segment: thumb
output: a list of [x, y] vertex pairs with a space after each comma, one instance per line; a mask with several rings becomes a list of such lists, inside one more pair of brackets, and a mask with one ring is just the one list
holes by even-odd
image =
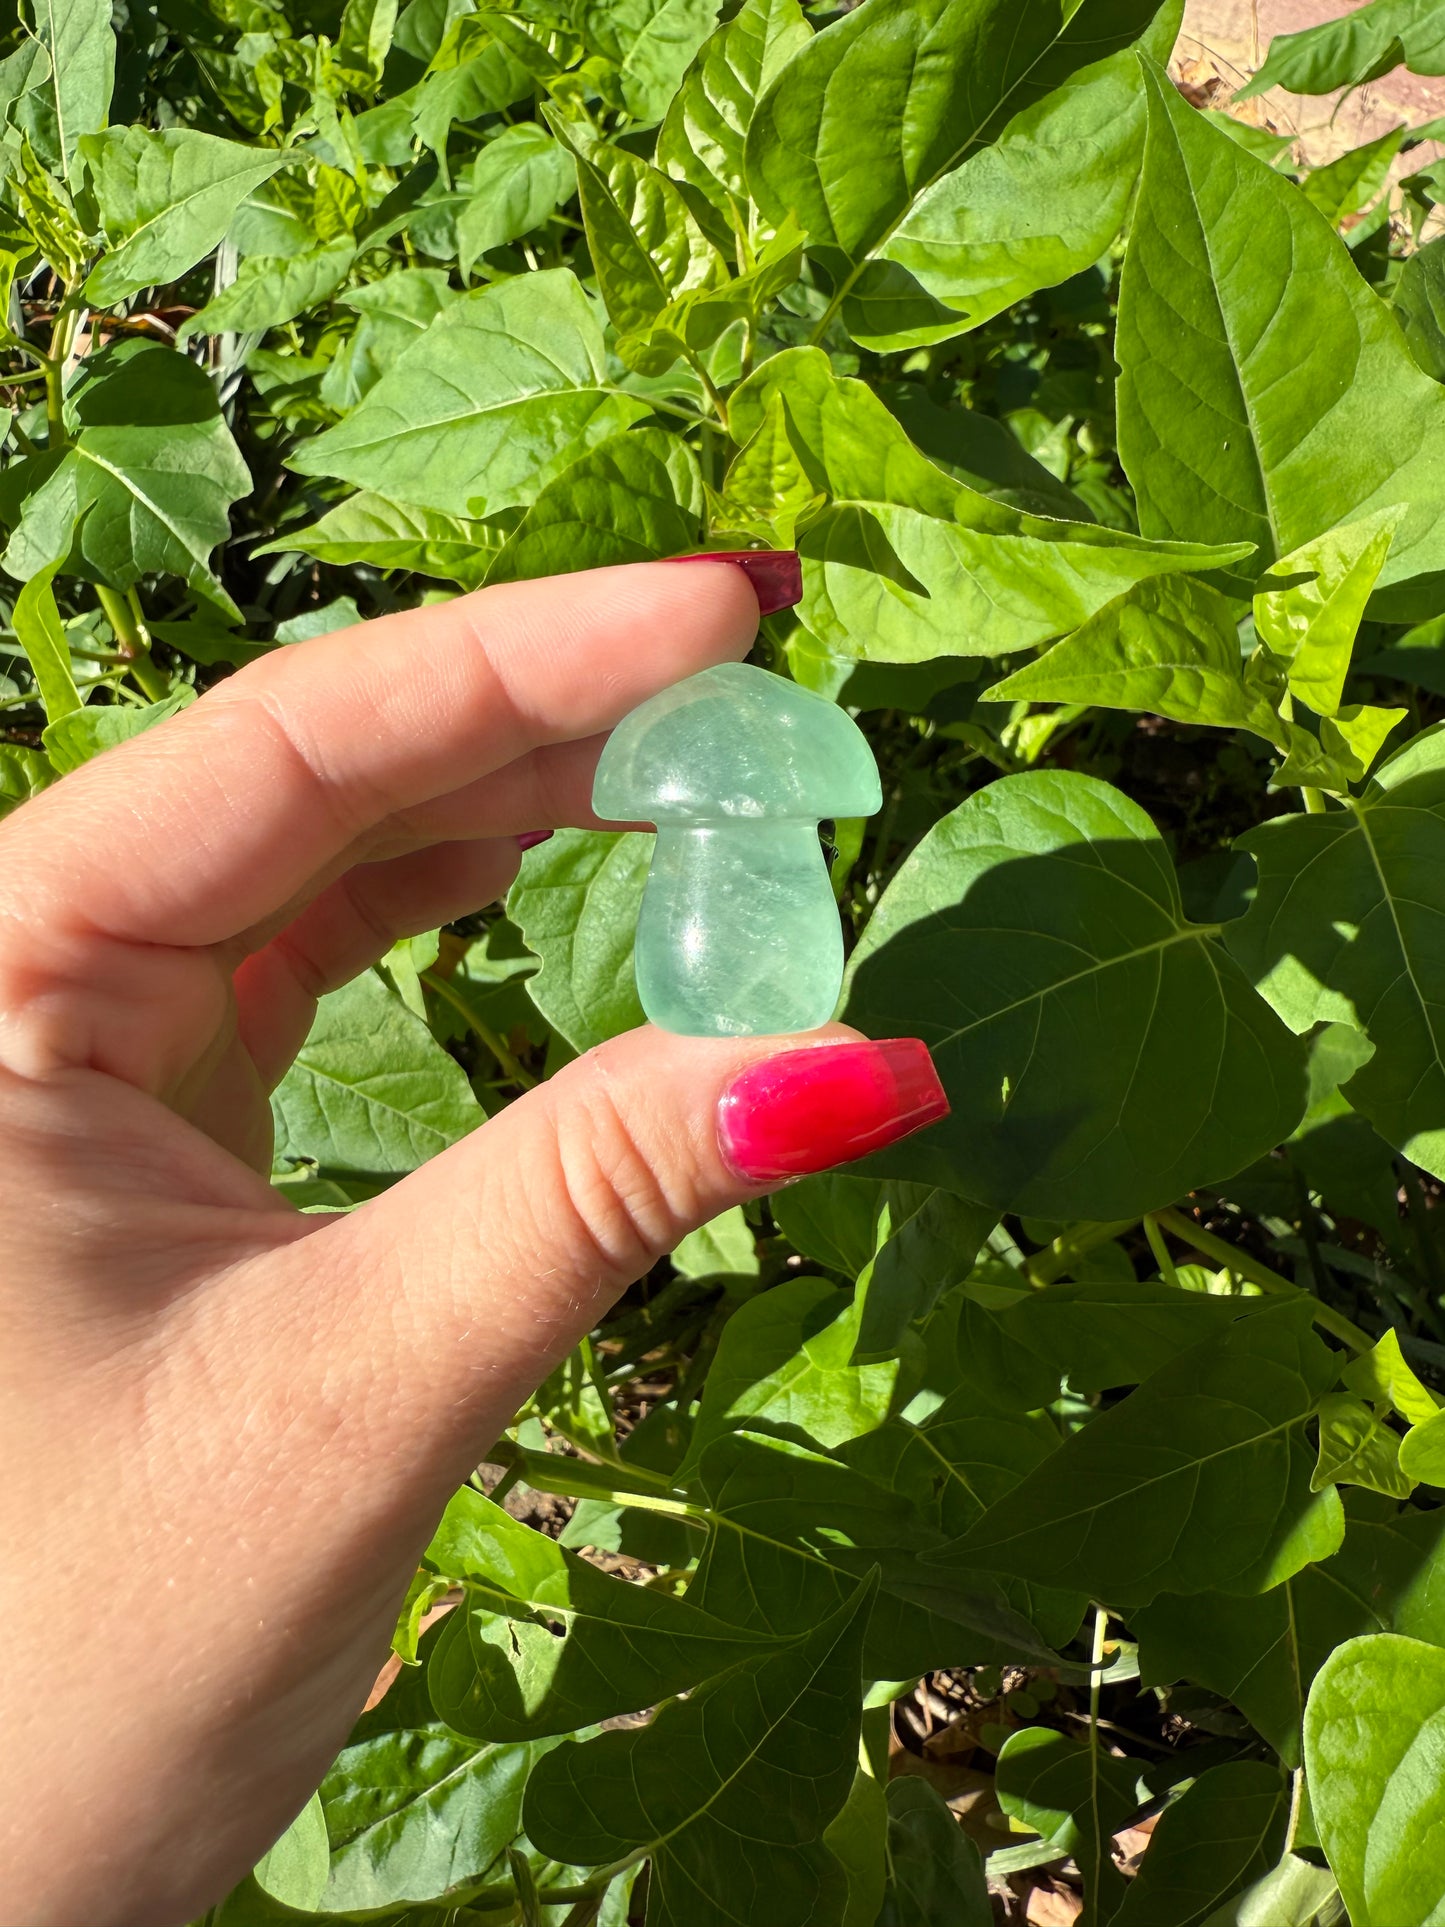
[[596, 1324], [621, 1291], [701, 1224], [736, 1203], [880, 1148], [946, 1115], [948, 1106], [925, 1044], [915, 1038], [872, 1042], [838, 1025], [797, 1038], [696, 1039], [644, 1027], [589, 1052], [388, 1192], [310, 1241], [312, 1261], [345, 1292], [348, 1314], [386, 1332], [400, 1436], [418, 1440], [417, 1401], [426, 1407], [433, 1438], [440, 1411], [447, 1414], [458, 1466], [464, 1474], [544, 1376]]

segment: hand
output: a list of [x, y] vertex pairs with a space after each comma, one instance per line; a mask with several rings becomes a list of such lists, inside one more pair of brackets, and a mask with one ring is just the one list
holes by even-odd
[[317, 996], [360, 972], [402, 935], [435, 926], [500, 895], [516, 874], [519, 832], [592, 820], [587, 799], [604, 732], [656, 689], [751, 646], [758, 605], [741, 569], [650, 564], [496, 589], [278, 651], [28, 804], [0, 830], [0, 1163], [8, 1229], [0, 1377], [6, 1661], [0, 1918], [13, 1927], [184, 1922], [223, 1895], [297, 1813], [341, 1745], [373, 1682], [415, 1563], [444, 1504], [532, 1389], [633, 1279], [729, 1204], [902, 1135], [945, 1109], [922, 1045], [859, 1045], [837, 1026], [804, 1039], [694, 1040], [641, 1029], [588, 1054], [413, 1175], [345, 1218], [300, 1216], [271, 1191], [268, 1095], [307, 1033]]

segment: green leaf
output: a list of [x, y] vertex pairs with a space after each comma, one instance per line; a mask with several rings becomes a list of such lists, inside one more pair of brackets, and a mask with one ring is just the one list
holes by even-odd
[[1303, 1425], [1336, 1373], [1332, 1355], [1311, 1332], [1308, 1302], [1270, 1305], [1177, 1357], [1121, 1403], [1085, 1425], [951, 1548], [948, 1558], [1084, 1590], [1109, 1600], [1146, 1604], [1163, 1590], [1262, 1592], [1339, 1547], [1343, 1517], [1334, 1489], [1311, 1496]]
[[[704, 1456], [699, 1480], [710, 1514], [709, 1539], [689, 1589], [689, 1600], [721, 1620], [778, 1638], [800, 1635], [837, 1607], [857, 1578], [878, 1567], [882, 1584], [868, 1623], [863, 1666], [870, 1679], [910, 1677], [942, 1666], [1032, 1659], [1057, 1664], [1051, 1646], [1068, 1640], [1078, 1625], [1082, 1603], [1056, 1589], [1026, 1587], [935, 1563], [946, 1533], [916, 1502], [921, 1491], [939, 1518], [963, 1506], [976, 1513], [969, 1487], [1000, 1495], [1016, 1484], [1024, 1463], [1038, 1463], [1041, 1441], [986, 1422], [960, 1437], [939, 1430], [925, 1445], [900, 1426], [891, 1443], [866, 1439], [847, 1449], [869, 1461], [861, 1468], [785, 1440], [736, 1432], [717, 1439]], [[940, 1468], [948, 1475], [942, 1499], [936, 1489]], [[956, 1477], [949, 1451], [961, 1453]]]
[[573, 156], [538, 123], [525, 121], [506, 128], [483, 148], [472, 166], [469, 179], [470, 196], [457, 217], [458, 258], [463, 273], [469, 275], [478, 257], [539, 227], [575, 192], [576, 170]]
[[1274, 741], [1284, 729], [1267, 691], [1246, 677], [1234, 605], [1217, 590], [1191, 577], [1164, 575], [1135, 584], [1041, 656], [984, 692], [989, 701], [1078, 702], [1100, 707], [1139, 710], [1191, 723], [1246, 730]]
[[877, 1181], [851, 1175], [827, 1173], [791, 1184], [771, 1197], [769, 1207], [779, 1230], [797, 1250], [850, 1279], [855, 1277], [873, 1257], [876, 1247], [876, 1221], [884, 1187]]
[[654, 839], [644, 834], [564, 830], [528, 853], [508, 899], [508, 914], [521, 929], [527, 945], [541, 961], [541, 969], [527, 984], [533, 1001], [550, 1024], [579, 1052], [644, 1022], [633, 971], [633, 935]]
[[866, 1582], [812, 1632], [774, 1656], [747, 1661], [661, 1709], [646, 1730], [614, 1733], [554, 1751], [533, 1772], [524, 1803], [524, 1823], [531, 1842], [557, 1859], [595, 1865], [652, 1857], [648, 1913], [651, 1927], [716, 1927], [736, 1914], [729, 1897], [741, 1889], [766, 1894], [770, 1927], [806, 1927], [827, 1917], [821, 1907], [841, 1903], [847, 1887], [841, 1869], [822, 1844], [822, 1835], [848, 1796], [854, 1775], [861, 1703], [860, 1646], [872, 1588]]
[[1173, 868], [1161, 839], [1145, 814], [1107, 784], [1067, 771], [1005, 777], [969, 799], [933, 828], [897, 871], [852, 957], [845, 1017], [873, 1035], [919, 1035], [930, 1044], [953, 1114], [900, 1152], [876, 1155], [869, 1169], [959, 1190], [1001, 1210], [1020, 1210], [1055, 1220], [1129, 1218], [1246, 1165], [1287, 1137], [1304, 1110], [1303, 1053], [1255, 995], [1210, 928], [1184, 919]]
[[1220, 1905], [1274, 1868], [1284, 1850], [1289, 1818], [1289, 1793], [1278, 1770], [1261, 1762], [1239, 1761], [1206, 1770], [1160, 1817], [1139, 1872], [1126, 1891], [1114, 1927], [1148, 1927], [1151, 1922], [1167, 1917], [1175, 1927], [1203, 1927]]
[[858, 1321], [857, 1354], [864, 1358], [897, 1352], [911, 1323], [929, 1314], [941, 1293], [967, 1276], [996, 1219], [996, 1211], [930, 1186], [894, 1181], [879, 1187], [875, 1224], [876, 1247], [857, 1279], [861, 1311]]
[[877, 1927], [885, 1889], [889, 1810], [883, 1786], [860, 1766], [847, 1802], [824, 1832], [824, 1845], [844, 1869], [848, 1890], [847, 1901], [838, 1920], [838, 1927]]
[[760, 1268], [755, 1239], [741, 1206], [733, 1206], [687, 1236], [670, 1256], [674, 1270], [684, 1277], [740, 1276], [759, 1276]]
[[55, 772], [47, 758], [38, 751], [15, 745], [0, 745], [0, 821], [55, 780]]
[[411, 125], [417, 137], [437, 156], [442, 183], [450, 185], [447, 155], [448, 137], [454, 123], [468, 124], [505, 110], [534, 92], [534, 64], [555, 72], [555, 63], [543, 47], [521, 28], [494, 11], [453, 16], [421, 84], [407, 96], [411, 103]]
[[240, 204], [290, 159], [284, 150], [252, 147], [186, 128], [170, 128], [158, 133], [133, 125], [83, 137], [80, 144], [94, 188], [109, 250], [91, 271], [84, 286], [87, 301], [108, 306], [146, 287], [170, 284], [219, 244]]
[[744, 168], [744, 140], [759, 96], [794, 55], [809, 44], [813, 34], [796, 0], [747, 0], [735, 16], [717, 29], [704, 44], [672, 102], [658, 136], [657, 161], [670, 175], [693, 186], [724, 214], [747, 209], [749, 199]]
[[1361, 278], [1342, 241], [1290, 183], [1192, 110], [1156, 69], [1149, 68], [1150, 116], [1143, 179], [1121, 286], [1118, 335], [1120, 456], [1137, 495], [1141, 530], [1150, 536], [1252, 541], [1266, 565], [1343, 523], [1403, 504], [1407, 511], [1382, 575], [1373, 613], [1389, 620], [1436, 612], [1434, 577], [1445, 568], [1445, 395], [1414, 363], [1389, 312]]
[[1187, 1598], [1165, 1595], [1129, 1616], [1138, 1639], [1141, 1680], [1150, 1686], [1188, 1677], [1232, 1701], [1291, 1767], [1299, 1763], [1304, 1701], [1315, 1673], [1337, 1645], [1364, 1632], [1398, 1631], [1445, 1646], [1445, 1517], [1438, 1512], [1400, 1511], [1377, 1498], [1350, 1494], [1345, 1542], [1330, 1559], [1308, 1566], [1271, 1591], [1247, 1598], [1206, 1591]]
[[648, 412], [645, 401], [611, 391], [601, 329], [574, 275], [559, 268], [521, 276], [459, 298], [406, 350], [348, 418], [302, 445], [289, 459], [303, 474], [330, 474], [398, 500], [464, 517], [526, 503], [577, 456]]
[[289, 1907], [308, 1913], [316, 1908], [325, 1892], [329, 1874], [329, 1843], [324, 1811], [319, 1793], [312, 1796], [302, 1812], [253, 1870], [253, 1877], [262, 1890]]
[[1253, 604], [1256, 631], [1264, 643], [1288, 664], [1289, 691], [1321, 717], [1334, 717], [1339, 712], [1357, 631], [1405, 511], [1397, 506], [1340, 527], [1280, 559], [1260, 578]]
[[386, 58], [391, 46], [398, 10], [398, 0], [346, 0], [335, 50], [337, 68], [351, 91], [373, 93], [380, 86]]
[[994, 1920], [980, 1851], [939, 1794], [922, 1778], [910, 1775], [891, 1780], [886, 1789], [888, 1892], [883, 1910], [868, 1927], [987, 1927]]
[[[923, 193], [879, 252], [959, 317], [950, 329], [946, 320], [923, 332], [932, 339], [975, 327], [1040, 288], [1056, 285], [1095, 263], [1121, 228], [1142, 160], [1146, 114], [1142, 80], [1135, 55], [1126, 51], [1078, 70], [1044, 98], [1015, 115], [997, 140], [977, 151]], [[860, 313], [870, 278], [864, 276], [843, 312], [852, 336], [878, 350], [910, 346], [920, 337], [912, 330], [877, 336]], [[1177, 9], [1170, 7], [1165, 23], [1164, 56], [1178, 33]]]
[[222, 416], [214, 386], [202, 369], [179, 353], [148, 346], [135, 353], [109, 349], [92, 361], [93, 377], [75, 404], [80, 432], [57, 466], [28, 498], [2, 562], [7, 571], [25, 581], [50, 563], [123, 591], [149, 573], [181, 576], [197, 593], [240, 618], [209, 568], [211, 552], [230, 532], [229, 507], [250, 492], [251, 477]]
[[720, 257], [693, 220], [682, 193], [672, 179], [624, 148], [599, 143], [577, 165], [578, 187], [588, 244], [600, 290], [619, 335], [648, 329], [676, 295], [717, 282], [724, 268]]
[[1083, 1873], [1088, 1915], [1095, 1922], [1110, 1919], [1124, 1894], [1123, 1877], [1113, 1863], [1108, 1844], [1139, 1804], [1135, 1794], [1135, 1772], [1128, 1763], [1046, 1727], [1030, 1726], [1011, 1733], [998, 1754], [995, 1785], [1002, 1810], [1074, 1858]]
[[1419, 1425], [1435, 1417], [1440, 1409], [1439, 1401], [1422, 1383], [1403, 1358], [1397, 1333], [1390, 1328], [1381, 1337], [1371, 1351], [1350, 1361], [1341, 1374], [1343, 1382], [1363, 1398], [1375, 1402], [1389, 1402], [1411, 1425]]
[[898, 1376], [897, 1359], [870, 1364], [853, 1364], [862, 1304], [821, 1278], [790, 1279], [749, 1300], [727, 1322], [706, 1380], [683, 1476], [687, 1476], [707, 1446], [724, 1432], [743, 1425], [752, 1430], [774, 1430], [807, 1443], [833, 1448], [876, 1428], [887, 1416]]
[[320, 1787], [331, 1850], [328, 1884], [316, 1911], [322, 1915], [353, 1914], [430, 1900], [484, 1873], [517, 1835], [524, 1784], [550, 1742], [481, 1746], [451, 1731], [430, 1710], [422, 1671], [409, 1668], [378, 1707], [364, 1716]]
[[74, 680], [68, 642], [62, 626], [52, 586], [58, 565], [51, 563], [35, 573], [17, 596], [11, 620], [16, 637], [25, 651], [48, 720], [52, 725], [83, 706]]
[[1304, 196], [1333, 225], [1338, 226], [1346, 217], [1360, 213], [1385, 186], [1392, 162], [1407, 131], [1402, 125], [1310, 171], [1301, 183]]
[[1312, 1686], [1305, 1718], [1305, 1757], [1315, 1823], [1355, 1927], [1394, 1927], [1401, 1922], [1437, 1923], [1445, 1918], [1445, 1853], [1441, 1847], [1445, 1792], [1438, 1766], [1445, 1720], [1445, 1650], [1393, 1634], [1377, 1634], [1350, 1641], [1331, 1654]]
[[10, 184], [24, 225], [30, 238], [65, 283], [78, 277], [87, 250], [85, 231], [77, 217], [73, 201], [63, 182], [49, 172], [39, 160], [26, 136], [21, 139], [18, 171], [12, 171]]
[[322, 400], [343, 414], [353, 408], [409, 346], [413, 344], [442, 310], [458, 297], [443, 269], [402, 269], [339, 295], [340, 306], [356, 310], [360, 318], [354, 332], [326, 369], [319, 388]]
[[1074, 1392], [1088, 1392], [1141, 1382], [1178, 1355], [1259, 1307], [1257, 1299], [1214, 1297], [1132, 1277], [1125, 1282], [1060, 1282], [1027, 1292], [1013, 1306], [995, 1314], [1002, 1331], [1067, 1378]]
[[311, 525], [289, 532], [252, 551], [256, 555], [301, 551], [320, 561], [345, 568], [361, 562], [388, 571], [409, 571], [457, 583], [462, 589], [478, 588], [496, 559], [502, 537], [482, 524], [432, 510], [394, 502], [366, 490], [344, 500]]
[[744, 442], [757, 432], [774, 397], [780, 397], [791, 443], [805, 473], [828, 504], [798, 538], [804, 562], [804, 598], [800, 614], [807, 630], [833, 655], [904, 663], [941, 655], [995, 655], [1030, 647], [1077, 626], [1133, 582], [1172, 571], [1212, 568], [1239, 558], [1243, 551], [1181, 543], [1152, 544], [1101, 525], [1024, 514], [964, 485], [922, 455], [880, 399], [860, 381], [837, 378], [820, 349], [794, 349], [772, 357], [729, 398], [729, 430]]
[[31, 10], [36, 36], [49, 57], [49, 71], [43, 82], [31, 85], [15, 102], [12, 112], [14, 124], [26, 134], [45, 165], [69, 181], [79, 139], [104, 127], [114, 82], [116, 47], [110, 0], [35, 0]]
[[1445, 237], [1438, 238], [1411, 254], [1404, 263], [1393, 292], [1393, 311], [1404, 332], [1407, 345], [1420, 368], [1436, 382], [1445, 381]]
[[660, 121], [697, 51], [716, 26], [719, 0], [584, 0], [577, 10], [577, 23], [585, 39], [617, 67], [620, 94], [627, 111], [641, 124]]
[[250, 255], [241, 263], [234, 281], [185, 322], [177, 337], [182, 343], [202, 334], [264, 332], [325, 304], [343, 283], [355, 260], [357, 252], [349, 240], [294, 255], [278, 256]]
[[1389, 1143], [1438, 1176], [1445, 1173], [1445, 1021], [1439, 1003], [1438, 918], [1432, 906], [1439, 864], [1445, 859], [1445, 739], [1428, 731], [1382, 765], [1364, 796], [1326, 814], [1276, 818], [1239, 839], [1258, 866], [1258, 885], [1247, 915], [1224, 929], [1229, 951], [1284, 1022], [1301, 1033], [1320, 1021], [1342, 1021], [1362, 1030], [1374, 1047], [1373, 1054], [1342, 1087], [1345, 1098]]
[[170, 718], [195, 699], [193, 690], [183, 687], [162, 701], [140, 706], [123, 705], [97, 706], [69, 711], [48, 725], [41, 739], [53, 769], [64, 775], [105, 750], [127, 740]]
[[640, 428], [613, 437], [580, 457], [539, 494], [496, 558], [487, 579], [491, 582], [512, 581], [692, 552], [703, 540], [703, 490], [695, 459], [689, 447], [674, 435], [655, 428]]
[[1299, 94], [1321, 94], [1377, 78], [1403, 62], [1420, 74], [1445, 72], [1445, 12], [1428, 0], [1374, 0], [1341, 16], [1295, 33], [1274, 36], [1265, 62], [1235, 97], [1242, 100], [1277, 85]]
[[1124, 48], [1157, 11], [1157, 0], [1084, 0], [1072, 8], [1056, 4], [1031, 5], [1023, 13], [976, 0], [872, 0], [869, 6], [842, 17], [793, 57], [759, 101], [747, 138], [746, 170], [754, 200], [774, 222], [791, 213], [800, 221], [813, 245], [830, 244], [855, 263], [889, 237], [917, 197], [976, 148], [996, 139], [1014, 115], [1048, 94], [1081, 67]]
[[1445, 1413], [1437, 1411], [1422, 1422], [1414, 1425], [1399, 1444], [1399, 1462], [1401, 1471], [1406, 1478], [1437, 1486], [1445, 1485]]
[[759, 1651], [760, 1636], [716, 1620], [690, 1602], [613, 1578], [464, 1487], [452, 1500], [425, 1557], [436, 1572], [463, 1585], [466, 1600], [448, 1616], [428, 1659], [428, 1690], [437, 1713], [455, 1731], [492, 1742], [524, 1740], [561, 1733], [656, 1704]]
[[468, 1133], [483, 1117], [461, 1067], [432, 1038], [428, 1029], [370, 970], [345, 987], [320, 999], [309, 1035], [272, 1098], [278, 1169], [292, 1161], [309, 1160], [326, 1172], [385, 1174], [408, 1172]]
[[1359, 1399], [1339, 1392], [1322, 1399], [1318, 1414], [1319, 1431], [1318, 1462], [1311, 1484], [1316, 1492], [1331, 1484], [1353, 1484], [1400, 1499], [1408, 1498], [1415, 1482], [1404, 1470], [1399, 1437]]

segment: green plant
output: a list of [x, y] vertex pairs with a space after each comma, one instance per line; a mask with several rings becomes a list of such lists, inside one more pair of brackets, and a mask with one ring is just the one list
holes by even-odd
[[[4, 800], [9, 808], [257, 655], [397, 605], [539, 574], [753, 542], [801, 549], [803, 605], [762, 625], [760, 659], [860, 716], [883, 768], [883, 812], [831, 825], [833, 882], [851, 949], [844, 1015], [867, 1031], [925, 1036], [954, 1102], [949, 1121], [864, 1168], [800, 1184], [691, 1236], [539, 1391], [440, 1523], [395, 1635], [402, 1667], [303, 1814], [209, 1926], [346, 1918], [403, 1923], [969, 1927], [1050, 1871], [1082, 1887], [1090, 1921], [1413, 1925], [1445, 1910], [1432, 1764], [1445, 1685], [1445, 1374], [1445, 923], [1445, 341], [1428, 166], [1392, 221], [1382, 183], [1403, 134], [1308, 173], [1266, 133], [1188, 106], [1166, 79], [1178, 0], [871, 0], [834, 18], [786, 0], [322, 0], [45, 0], [0, 42]], [[276, 1097], [276, 1182], [301, 1208], [348, 1210], [596, 1041], [639, 1021], [630, 952], [649, 840], [570, 830], [529, 853], [506, 908], [412, 941], [330, 998]], [[912, 1713], [973, 1748], [995, 1802], [987, 1859], [938, 1794]], [[1373, 0], [1364, 43], [1285, 52], [1295, 84], [1339, 85], [1395, 53], [1394, 0]], [[1110, 1838], [1154, 1815], [1154, 1838], [1126, 1877]], [[923, 1773], [888, 1778], [890, 1729]]]

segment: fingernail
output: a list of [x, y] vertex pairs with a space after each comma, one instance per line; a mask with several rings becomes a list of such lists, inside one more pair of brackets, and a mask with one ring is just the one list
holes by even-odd
[[735, 565], [743, 570], [753, 587], [758, 601], [760, 615], [766, 616], [796, 605], [802, 598], [801, 561], [796, 550], [714, 551], [666, 559], [677, 562], [717, 562]]
[[515, 838], [517, 846], [524, 852], [550, 839], [556, 832], [551, 829], [544, 829], [521, 834]]
[[719, 1102], [719, 1133], [725, 1157], [735, 1173], [752, 1182], [780, 1181], [819, 1172], [878, 1150], [948, 1115], [950, 1107], [925, 1044], [914, 1037], [796, 1049], [752, 1065], [729, 1084]]

